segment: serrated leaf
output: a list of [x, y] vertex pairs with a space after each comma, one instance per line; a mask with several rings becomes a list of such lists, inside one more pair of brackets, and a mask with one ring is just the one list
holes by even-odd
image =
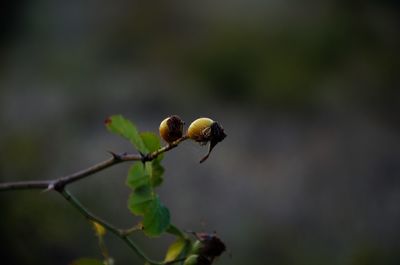
[[169, 211], [160, 201], [157, 196], [151, 203], [148, 207], [144, 215], [143, 221], [144, 231], [146, 235], [151, 236], [158, 236], [164, 232], [169, 227], [170, 223], [170, 215]]
[[[141, 132], [140, 135], [146, 147], [149, 152], [153, 152], [161, 148], [160, 138], [155, 134], [151, 132]], [[163, 154], [159, 154], [155, 160], [161, 161], [163, 158]]]
[[71, 263], [70, 265], [104, 265], [103, 261], [97, 259], [87, 258], [83, 258], [76, 260]]
[[161, 165], [159, 161], [155, 160], [153, 161], [152, 162], [152, 169], [150, 181], [152, 186], [155, 187], [156, 187], [162, 184], [163, 180], [163, 176], [164, 170], [163, 166]]
[[151, 152], [155, 151], [160, 148], [160, 141], [159, 137], [155, 134], [151, 132], [143, 132], [139, 134], [141, 135], [142, 140], [149, 152]]
[[172, 244], [170, 246], [167, 251], [164, 261], [164, 262], [168, 262], [176, 260], [180, 255], [185, 248], [186, 244], [187, 246], [187, 241], [181, 238], [179, 238]]
[[142, 186], [138, 188], [134, 190], [134, 192], [130, 194], [128, 201], [128, 207], [131, 211], [133, 213], [136, 215], [144, 215], [147, 211], [149, 207], [153, 202], [155, 199], [155, 197], [150, 186]]
[[131, 167], [129, 170], [127, 180], [127, 184], [130, 188], [135, 189], [145, 185], [149, 186], [150, 182], [150, 177], [143, 165], [143, 163], [139, 162], [135, 162]]
[[145, 166], [146, 168], [146, 173], [148, 174], [151, 186], [154, 187], [156, 187], [160, 185], [163, 181], [163, 177], [164, 169], [161, 165], [159, 161], [155, 160], [154, 160], [150, 162], [147, 162]]
[[126, 119], [121, 115], [114, 115], [106, 119], [105, 124], [108, 130], [121, 136], [122, 136], [130, 141], [133, 146], [139, 151], [143, 153], [148, 153], [148, 151], [135, 125], [130, 121]]

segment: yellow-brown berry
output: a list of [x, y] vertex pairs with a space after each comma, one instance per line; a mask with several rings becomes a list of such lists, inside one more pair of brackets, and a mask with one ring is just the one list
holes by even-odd
[[193, 140], [199, 142], [203, 144], [210, 142], [209, 150], [207, 154], [200, 160], [200, 163], [204, 162], [209, 156], [211, 152], [215, 145], [223, 140], [227, 136], [224, 131], [223, 127], [219, 123], [208, 118], [199, 118], [192, 122], [188, 129], [187, 134], [188, 137]]
[[168, 143], [171, 143], [179, 139], [183, 136], [183, 127], [184, 123], [180, 117], [176, 115], [171, 115], [173, 116], [168, 117], [161, 122], [159, 129], [160, 136]]
[[189, 138], [198, 142], [205, 142], [209, 141], [211, 130], [210, 132], [211, 126], [211, 125], [214, 121], [212, 119], [206, 118], [198, 118], [190, 124], [189, 129], [188, 127], [187, 135]]

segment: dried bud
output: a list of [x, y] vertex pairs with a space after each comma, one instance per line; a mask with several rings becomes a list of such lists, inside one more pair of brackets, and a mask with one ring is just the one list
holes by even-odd
[[201, 159], [200, 163], [204, 162], [209, 156], [211, 152], [215, 145], [223, 140], [227, 136], [224, 131], [224, 130], [220, 124], [208, 118], [199, 118], [191, 123], [188, 129], [187, 136], [192, 139], [203, 144], [210, 142], [209, 150], [207, 154]]
[[226, 250], [226, 246], [216, 234], [202, 233], [195, 233], [195, 235], [200, 242], [201, 242], [201, 246], [199, 249], [198, 254], [202, 256], [210, 257], [212, 259], [219, 256]]
[[181, 138], [183, 134], [183, 127], [184, 123], [180, 118], [179, 116], [175, 115], [173, 115], [163, 120], [160, 125], [159, 130], [160, 135], [167, 143], [171, 143]]

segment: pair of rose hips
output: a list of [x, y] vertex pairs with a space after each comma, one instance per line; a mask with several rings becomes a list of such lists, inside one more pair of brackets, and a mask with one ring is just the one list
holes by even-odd
[[215, 145], [223, 140], [226, 136], [225, 132], [221, 125], [217, 122], [209, 118], [199, 118], [192, 122], [189, 127], [185, 136], [183, 134], [183, 127], [185, 123], [183, 121], [178, 115], [173, 115], [168, 117], [161, 122], [159, 129], [160, 136], [168, 143], [171, 144], [180, 139], [184, 137], [189, 138], [193, 140], [202, 144], [206, 144], [210, 142], [209, 150], [207, 154], [201, 159], [200, 163], [204, 162], [207, 159]]

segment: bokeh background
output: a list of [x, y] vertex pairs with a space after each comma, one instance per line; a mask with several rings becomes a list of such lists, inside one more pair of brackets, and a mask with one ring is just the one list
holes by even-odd
[[[165, 183], [159, 190], [162, 201], [170, 208], [173, 222], [183, 228], [198, 231], [217, 231], [232, 255], [224, 254], [215, 264], [245, 265], [326, 264], [360, 265], [373, 264], [400, 264], [400, 92], [399, 88], [400, 4], [395, 0], [341, 1], [242, 0], [226, 1], [106, 1], [5, 0], [0, 5], [0, 181], [50, 179], [71, 173], [108, 158], [106, 151], [134, 151], [129, 143], [107, 132], [102, 121], [111, 114], [121, 114], [134, 121], [141, 130], [157, 131], [159, 122], [169, 114], [178, 114], [188, 123], [200, 116], [208, 116], [222, 123], [229, 137], [214, 150], [206, 164], [197, 163], [207, 150], [190, 141], [165, 155]], [[93, 231], [84, 219], [57, 194], [34, 191], [12, 191], [0, 193], [0, 235], [2, 264], [67, 264], [80, 257], [101, 257]], [[138, 221], [125, 207], [129, 191], [124, 182], [129, 164], [122, 164], [71, 185], [71, 191], [92, 211], [118, 226], [128, 227]], [[106, 243], [117, 264], [143, 264], [117, 237], [107, 234]], [[167, 236], [154, 240], [133, 236], [149, 255], [161, 259], [171, 237]]]

